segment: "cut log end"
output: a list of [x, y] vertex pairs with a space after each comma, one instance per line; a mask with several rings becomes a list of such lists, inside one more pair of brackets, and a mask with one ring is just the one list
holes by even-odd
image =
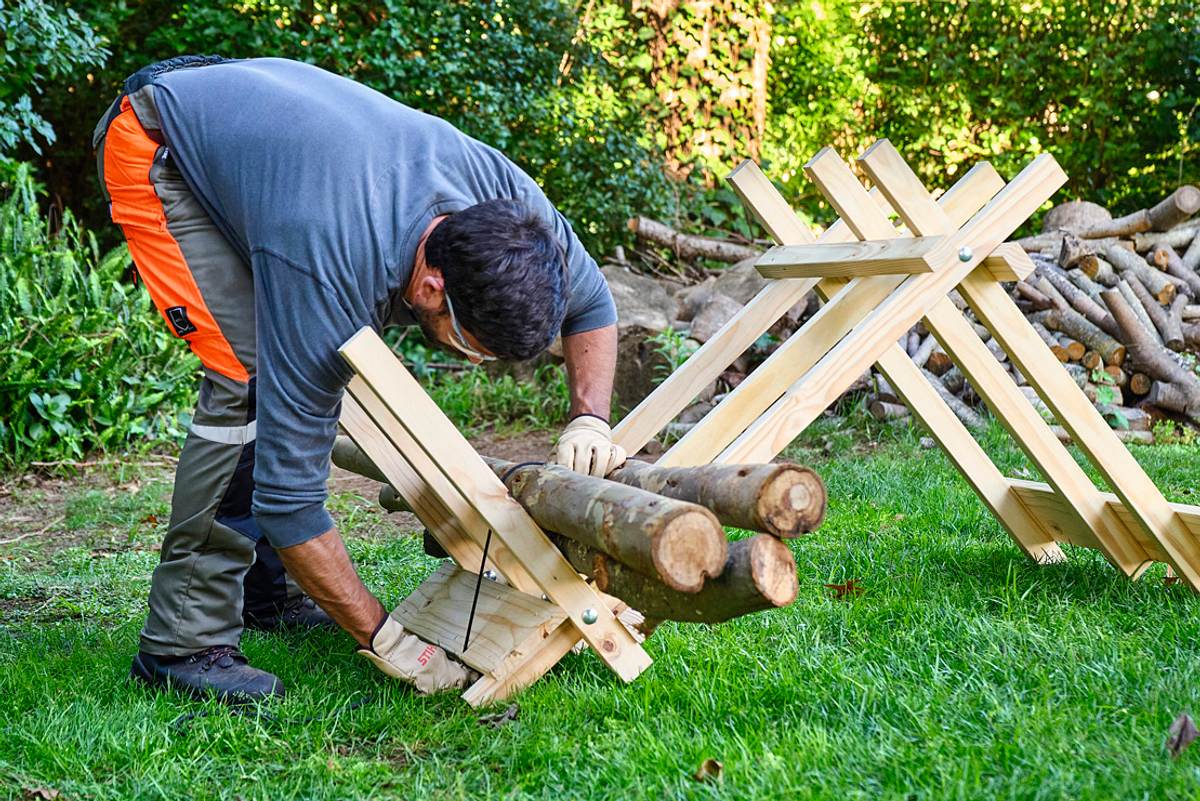
[[758, 500], [758, 516], [767, 524], [770, 533], [783, 537], [795, 537], [812, 531], [819, 527], [824, 520], [827, 496], [823, 482], [813, 471], [798, 467], [792, 467], [780, 474], [777, 480], [766, 484]]
[[681, 513], [668, 522], [655, 537], [651, 553], [658, 575], [666, 585], [682, 592], [699, 592], [706, 579], [720, 575], [726, 562], [728, 545], [721, 528], [715, 517], [706, 510], [697, 509]]
[[795, 562], [788, 547], [783, 542], [768, 535], [758, 535], [749, 541], [747, 546], [751, 578], [761, 597], [776, 607], [782, 607], [792, 603], [798, 595], [798, 579], [796, 573]]

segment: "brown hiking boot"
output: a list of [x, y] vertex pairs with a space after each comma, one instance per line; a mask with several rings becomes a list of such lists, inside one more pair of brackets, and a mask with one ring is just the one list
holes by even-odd
[[130, 676], [154, 688], [175, 689], [199, 698], [214, 695], [223, 702], [235, 704], [284, 695], [284, 686], [273, 674], [249, 666], [247, 658], [236, 648], [229, 646], [214, 646], [185, 657], [166, 657], [140, 652], [133, 659]]

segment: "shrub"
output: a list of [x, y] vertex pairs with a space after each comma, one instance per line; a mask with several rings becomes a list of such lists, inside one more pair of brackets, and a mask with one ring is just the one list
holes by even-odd
[[40, 189], [31, 178], [29, 165], [0, 162], [0, 352], [4, 352], [4, 374], [0, 382], [0, 464], [7, 468], [21, 467], [33, 460], [75, 460], [94, 450], [140, 450], [183, 435], [186, 425], [179, 412], [193, 405], [198, 363], [182, 343], [171, 338], [144, 290], [123, 279], [131, 262], [124, 246], [102, 254], [93, 238], [66, 212], [55, 234], [37, 208]]

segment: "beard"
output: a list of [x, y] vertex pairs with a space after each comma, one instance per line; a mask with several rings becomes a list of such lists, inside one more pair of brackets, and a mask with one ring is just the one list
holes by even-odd
[[462, 354], [456, 349], [440, 340], [433, 322], [440, 317], [441, 313], [432, 313], [416, 307], [411, 307], [410, 312], [429, 347], [459, 358], [463, 358]]

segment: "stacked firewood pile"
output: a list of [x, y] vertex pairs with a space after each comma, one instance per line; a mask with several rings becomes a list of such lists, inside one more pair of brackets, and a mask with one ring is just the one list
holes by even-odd
[[[1200, 425], [1200, 379], [1194, 370], [1200, 351], [1200, 222], [1200, 189], [1185, 185], [1156, 205], [1116, 219], [1103, 207], [1084, 201], [1067, 202], [1046, 213], [1042, 233], [1018, 241], [1033, 258], [1037, 271], [1012, 286], [1012, 294], [1040, 336], [1124, 440], [1152, 442], [1151, 424], [1162, 418]], [[629, 225], [642, 243], [659, 248], [654, 260], [639, 250], [634, 265], [620, 251], [604, 266], [622, 315], [622, 365], [617, 394], [629, 406], [649, 391], [646, 376], [662, 349], [645, 345], [655, 330], [670, 329], [697, 347], [733, 316], [763, 284], [752, 265], [766, 243], [686, 235], [656, 221], [636, 217]], [[979, 397], [921, 322], [899, 342], [968, 427], [982, 426]], [[812, 294], [772, 328], [773, 341], [761, 342], [743, 356], [680, 417], [674, 429], [685, 430], [820, 307]], [[863, 375], [851, 392], [865, 393], [868, 410], [880, 420], [906, 419], [910, 412], [880, 374]], [[1034, 391], [956, 292], [949, 295], [1033, 402], [1048, 415]], [[672, 293], [662, 288], [692, 273], [702, 258], [733, 264], [699, 283], [683, 284]], [[668, 250], [692, 268], [669, 270], [661, 253]]]
[[[788, 463], [743, 466], [716, 465], [688, 468], [668, 468], [631, 460], [604, 479], [582, 475], [557, 465], [519, 464], [487, 458], [490, 467], [573, 566], [596, 583], [597, 587], [641, 612], [652, 627], [656, 621], [718, 622], [758, 611], [791, 604], [799, 590], [794, 559], [784, 540], [811, 532], [823, 522], [826, 506], [826, 489], [814, 471]], [[389, 510], [408, 510], [381, 472], [348, 437], [338, 437], [332, 460], [341, 468], [384, 482], [379, 503]], [[725, 526], [759, 533], [746, 539], [727, 540]]]

